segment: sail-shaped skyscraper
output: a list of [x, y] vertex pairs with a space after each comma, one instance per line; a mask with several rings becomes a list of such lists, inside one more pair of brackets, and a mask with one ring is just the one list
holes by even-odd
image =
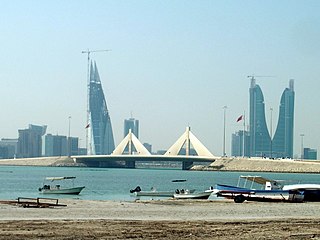
[[267, 126], [265, 116], [265, 106], [264, 99], [262, 91], [260, 87], [256, 82], [255, 78], [253, 76], [251, 79], [251, 83], [249, 91], [250, 95], [250, 152], [250, 156], [260, 156], [262, 157], [268, 155], [270, 152], [271, 140]]
[[290, 79], [289, 86], [290, 87], [285, 89], [282, 95], [279, 108], [279, 115], [278, 122], [275, 134], [272, 140], [267, 127], [265, 115], [265, 106], [263, 94], [260, 87], [256, 82], [255, 78], [251, 77], [250, 96], [250, 156], [260, 156], [282, 158], [293, 158], [293, 141], [294, 119], [294, 81]]
[[90, 74], [88, 94], [88, 121], [87, 130], [88, 140], [87, 153], [90, 155], [96, 155], [111, 154], [115, 148], [113, 133], [112, 128], [111, 121], [105, 98], [98, 71], [96, 64], [91, 62], [90, 69]]
[[289, 82], [289, 88], [285, 89], [281, 97], [279, 109], [279, 115], [277, 127], [272, 143], [272, 157], [283, 158], [288, 158], [286, 157], [293, 158], [293, 140], [294, 118], [294, 99], [295, 95], [294, 88], [294, 80], [291, 79]]

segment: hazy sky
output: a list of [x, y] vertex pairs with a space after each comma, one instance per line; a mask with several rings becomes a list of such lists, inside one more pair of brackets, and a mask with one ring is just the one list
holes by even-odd
[[304, 145], [313, 148], [320, 147], [319, 107], [320, 99], [320, 0], [256, 1], [178, 1], [172, 0], [151, 1], [109, 1], [105, 0], [31, 1], [2, 0], [0, 10], [0, 40], [1, 52], [0, 59], [1, 99], [0, 138], [18, 138], [18, 129], [26, 129], [29, 123], [49, 126], [46, 133], [68, 135], [68, 117], [71, 116], [71, 135], [81, 137], [80, 145], [85, 146], [86, 107], [87, 101], [87, 56], [81, 52], [87, 49], [112, 49], [111, 52], [91, 54], [97, 63], [112, 122], [116, 145], [123, 139], [123, 120], [130, 117], [131, 112], [135, 118], [140, 120], [140, 141], [153, 144], [153, 150], [169, 148], [185, 130], [189, 124], [193, 132], [215, 155], [221, 155], [223, 143], [223, 106], [228, 106], [226, 113], [226, 151], [230, 156], [231, 134], [243, 126], [235, 121], [244, 111], [248, 114], [250, 75], [275, 76], [267, 78], [256, 78], [265, 96], [267, 124], [270, 125], [270, 107], [274, 109], [272, 118], [274, 133], [278, 119], [278, 109], [281, 95], [291, 79], [295, 79], [295, 106], [294, 153], [300, 155], [301, 133], [305, 134]]

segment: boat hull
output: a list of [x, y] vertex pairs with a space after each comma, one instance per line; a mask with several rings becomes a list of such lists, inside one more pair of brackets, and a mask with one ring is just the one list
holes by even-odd
[[85, 187], [83, 186], [81, 187], [68, 188], [52, 189], [42, 189], [40, 192], [44, 194], [65, 194], [78, 195]]
[[142, 191], [138, 192], [135, 192], [134, 195], [138, 197], [144, 196], [155, 197], [173, 197], [174, 193], [175, 192], [164, 191], [160, 192], [162, 191]]
[[203, 192], [199, 193], [188, 193], [174, 194], [174, 198], [177, 199], [208, 199], [210, 196], [212, 192]]

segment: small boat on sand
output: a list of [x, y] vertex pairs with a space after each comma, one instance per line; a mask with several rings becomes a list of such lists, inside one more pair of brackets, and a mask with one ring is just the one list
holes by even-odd
[[[157, 188], [152, 187], [150, 191], [142, 191], [142, 190], [139, 185], [135, 189], [131, 189], [130, 192], [132, 194], [136, 196], [137, 197], [174, 197], [175, 192], [180, 191], [178, 189], [174, 191], [175, 190], [169, 191], [159, 191], [155, 189]], [[192, 190], [188, 190], [188, 192], [192, 193], [196, 190], [193, 189]]]
[[130, 192], [131, 193], [135, 195], [137, 197], [145, 196], [148, 197], [173, 197], [174, 192], [172, 191], [158, 191], [154, 188], [150, 188], [152, 189], [149, 191], [142, 191], [139, 185], [135, 189], [131, 189]]
[[[86, 186], [81, 186], [75, 187], [73, 182], [76, 177], [46, 177], [44, 182], [43, 186], [39, 188], [40, 193], [47, 194], [69, 194], [78, 195], [85, 187]], [[72, 182], [71, 187], [70, 184], [69, 184], [64, 187], [59, 184], [57, 184], [57, 181], [59, 181], [59, 183], [65, 182], [65, 180], [71, 180]]]
[[191, 192], [187, 190], [183, 190], [177, 191], [174, 193], [174, 198], [177, 199], [208, 199], [210, 196], [212, 192], [213, 191], [209, 190], [202, 192]]

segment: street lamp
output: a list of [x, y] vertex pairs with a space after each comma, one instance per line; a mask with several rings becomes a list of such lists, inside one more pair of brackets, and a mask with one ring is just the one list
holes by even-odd
[[226, 112], [227, 106], [225, 106], [223, 107], [224, 113], [224, 125], [223, 140], [223, 156], [226, 156], [226, 149], [225, 151], [226, 143]]
[[270, 157], [272, 160], [272, 141], [273, 143], [272, 138], [273, 133], [272, 130], [273, 132], [272, 125], [272, 118], [273, 108], [270, 108], [270, 115], [271, 113], [270, 122]]
[[303, 149], [304, 151], [303, 147], [304, 149], [303, 143], [303, 139], [305, 135], [304, 134], [300, 134], [301, 140], [301, 159], [305, 158], [304, 157]]
[[71, 146], [70, 135], [71, 121], [71, 116], [68, 117], [69, 122], [68, 131], [68, 155], [70, 158], [71, 154], [71, 148], [70, 144]]

